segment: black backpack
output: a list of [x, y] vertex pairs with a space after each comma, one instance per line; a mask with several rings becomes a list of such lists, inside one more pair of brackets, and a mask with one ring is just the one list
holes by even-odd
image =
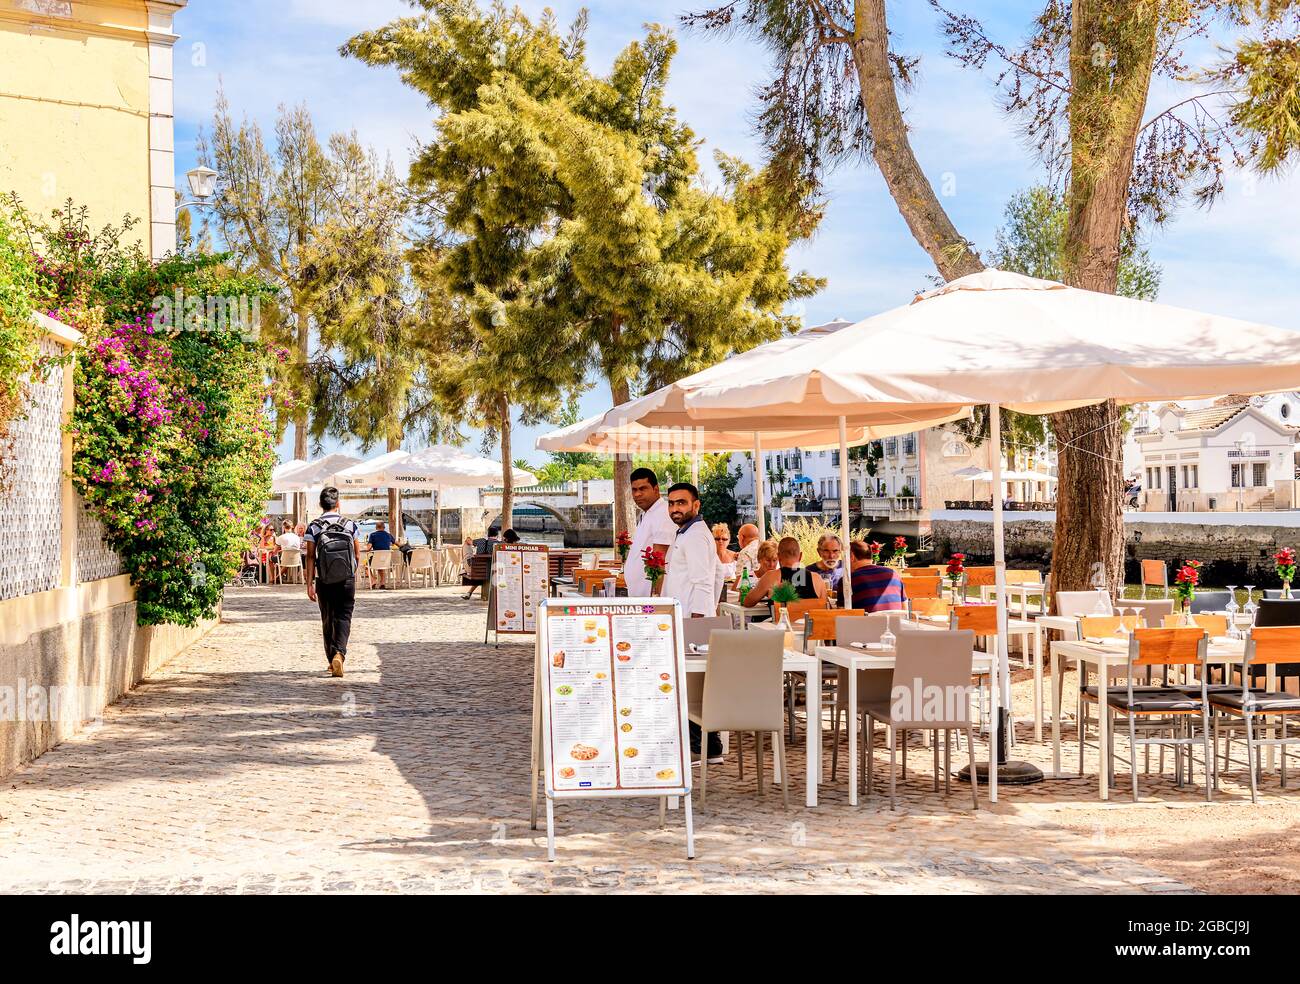
[[338, 584], [353, 578], [355, 574], [354, 536], [347, 529], [344, 520], [340, 519], [323, 528], [315, 537], [315, 560], [317, 571], [317, 579], [324, 584]]

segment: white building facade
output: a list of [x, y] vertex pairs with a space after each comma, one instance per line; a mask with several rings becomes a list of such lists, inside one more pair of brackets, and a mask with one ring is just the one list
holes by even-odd
[[1231, 396], [1206, 407], [1191, 409], [1172, 403], [1144, 410], [1141, 424], [1134, 427], [1133, 441], [1139, 453], [1138, 471], [1143, 487], [1142, 508], [1147, 511], [1222, 511], [1293, 508], [1297, 427], [1282, 422], [1284, 405], [1287, 419], [1295, 413], [1300, 401], [1268, 398], [1270, 412], [1252, 402], [1230, 402]]

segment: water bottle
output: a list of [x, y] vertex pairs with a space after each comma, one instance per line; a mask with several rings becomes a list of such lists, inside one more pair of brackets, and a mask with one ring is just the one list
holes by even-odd
[[738, 594], [740, 603], [743, 605], [746, 597], [751, 589], [748, 567], [742, 569], [742, 573], [740, 581], [738, 585]]

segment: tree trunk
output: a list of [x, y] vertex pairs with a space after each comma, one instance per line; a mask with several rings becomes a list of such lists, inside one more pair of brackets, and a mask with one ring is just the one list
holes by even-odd
[[[1071, 166], [1064, 262], [1066, 281], [1076, 287], [1107, 293], [1116, 291], [1122, 234], [1128, 218], [1128, 197], [1135, 147], [1150, 84], [1159, 25], [1157, 6], [1134, 5], [1127, 14], [1116, 17], [1113, 4], [1102, 0], [1075, 0], [1072, 9], [1070, 69]], [[1100, 405], [1054, 414], [1051, 419], [1058, 444], [1058, 492], [1052, 569], [1054, 592], [1103, 588], [1114, 595], [1122, 586], [1124, 571], [1123, 475], [1121, 414], [1118, 405], [1111, 399]]]
[[502, 512], [501, 517], [501, 533], [512, 527], [512, 522], [514, 503], [514, 490], [513, 483], [511, 433], [511, 409], [507, 398], [503, 395], [499, 400], [498, 411], [498, 424], [500, 439], [500, 448], [503, 472]]
[[[626, 530], [630, 533], [635, 530], [634, 507], [630, 490], [630, 479], [632, 468], [632, 456], [618, 453], [614, 458], [613, 528], [613, 546], [617, 544], [618, 531]], [[630, 389], [626, 381], [618, 381], [610, 380], [610, 388], [614, 406], [618, 406], [630, 400]]]
[[[399, 488], [388, 488], [388, 512], [391, 534], [398, 539], [404, 532], [405, 526], [402, 515], [402, 505], [401, 492]], [[401, 438], [389, 437], [386, 443], [386, 450], [390, 452], [400, 449]]]
[[[296, 333], [295, 344], [297, 360], [297, 367], [300, 377], [305, 371], [309, 356], [309, 315], [305, 306], [295, 306]], [[308, 410], [304, 405], [295, 408], [293, 418], [294, 440], [294, 458], [306, 461], [308, 456]], [[305, 492], [294, 494], [294, 525], [306, 521], [307, 505]]]
[[861, 101], [870, 125], [873, 157], [901, 214], [917, 242], [926, 250], [946, 281], [983, 270], [985, 266], [968, 241], [957, 232], [915, 157], [908, 138], [908, 128], [900, 108], [889, 56], [885, 0], [855, 0], [853, 55], [858, 74]]

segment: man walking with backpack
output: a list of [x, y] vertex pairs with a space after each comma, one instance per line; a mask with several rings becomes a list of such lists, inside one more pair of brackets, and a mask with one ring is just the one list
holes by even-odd
[[318, 603], [321, 615], [326, 659], [332, 676], [341, 678], [348, 646], [351, 620], [355, 602], [355, 579], [359, 563], [358, 528], [356, 522], [344, 518], [338, 510], [339, 494], [335, 487], [329, 486], [322, 489], [319, 501], [324, 513], [310, 524], [304, 537], [305, 549], [305, 577], [308, 597]]

